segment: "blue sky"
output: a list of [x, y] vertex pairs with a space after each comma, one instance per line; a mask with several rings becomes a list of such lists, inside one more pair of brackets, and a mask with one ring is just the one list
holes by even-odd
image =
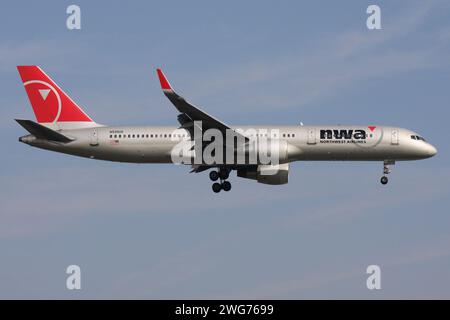
[[[446, 1], [318, 1], [250, 2], [172, 1], [168, 2], [136, 1], [126, 5], [119, 1], [39, 1], [4, 1], [0, 15], [0, 129], [3, 145], [0, 170], [0, 298], [367, 298], [450, 298], [450, 175], [448, 139], [450, 64], [450, 4]], [[289, 185], [266, 186], [232, 176], [233, 190], [229, 193], [212, 194], [207, 174], [188, 174], [188, 167], [165, 165], [138, 165], [101, 162], [42, 151], [16, 142], [25, 131], [13, 121], [14, 117], [35, 119], [15, 67], [20, 64], [38, 64], [100, 124], [153, 125], [176, 124], [176, 112], [161, 92], [154, 69], [162, 67], [174, 87], [191, 101], [229, 124], [331, 124], [342, 123], [395, 125], [418, 131], [440, 150], [436, 157], [423, 161], [396, 163], [387, 187], [379, 185], [382, 163], [296, 163], [291, 166]], [[70, 32], [66, 27], [66, 7], [74, 2], [82, 8], [82, 30]], [[382, 291], [369, 291], [366, 287], [366, 266], [377, 263], [382, 269]], [[78, 264], [82, 271], [82, 291], [68, 291], [65, 287], [67, 265]], [[375, 3], [381, 7], [382, 30], [370, 31], [366, 28], [366, 6]]]

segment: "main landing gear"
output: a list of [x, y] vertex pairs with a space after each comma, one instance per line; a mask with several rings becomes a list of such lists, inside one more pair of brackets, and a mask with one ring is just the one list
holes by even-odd
[[230, 172], [228, 169], [220, 168], [218, 172], [214, 170], [209, 173], [209, 176], [212, 181], [215, 181], [220, 180], [220, 183], [218, 182], [213, 183], [212, 188], [213, 192], [217, 193], [221, 191], [222, 190], [226, 191], [230, 191], [231, 189], [231, 183], [225, 180], [229, 178], [229, 174]]
[[385, 160], [383, 164], [384, 165], [383, 170], [383, 175], [380, 180], [381, 184], [386, 185], [388, 182], [388, 178], [387, 176], [391, 171], [389, 167], [389, 165], [394, 165], [395, 163], [395, 161], [391, 160]]

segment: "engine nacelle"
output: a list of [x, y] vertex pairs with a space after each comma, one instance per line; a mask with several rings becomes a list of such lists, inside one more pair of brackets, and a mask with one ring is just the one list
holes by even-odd
[[279, 185], [288, 183], [289, 163], [274, 165], [260, 165], [249, 168], [241, 169], [237, 169], [237, 176], [243, 178], [251, 179], [255, 180], [260, 183], [272, 185]]

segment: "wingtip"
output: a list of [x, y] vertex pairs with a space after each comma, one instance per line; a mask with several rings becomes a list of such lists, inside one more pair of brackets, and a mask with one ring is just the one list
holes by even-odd
[[160, 68], [157, 68], [157, 72], [160, 82], [161, 86], [163, 90], [172, 90], [172, 89], [169, 82], [168, 81], [163, 72]]

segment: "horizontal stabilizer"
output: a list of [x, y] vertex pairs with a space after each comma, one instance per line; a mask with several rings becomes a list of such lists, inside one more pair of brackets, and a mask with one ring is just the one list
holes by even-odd
[[60, 133], [48, 128], [33, 121], [29, 120], [24, 120], [16, 119], [17, 122], [24, 128], [34, 136], [39, 139], [42, 139], [66, 143], [73, 141], [73, 140]]

